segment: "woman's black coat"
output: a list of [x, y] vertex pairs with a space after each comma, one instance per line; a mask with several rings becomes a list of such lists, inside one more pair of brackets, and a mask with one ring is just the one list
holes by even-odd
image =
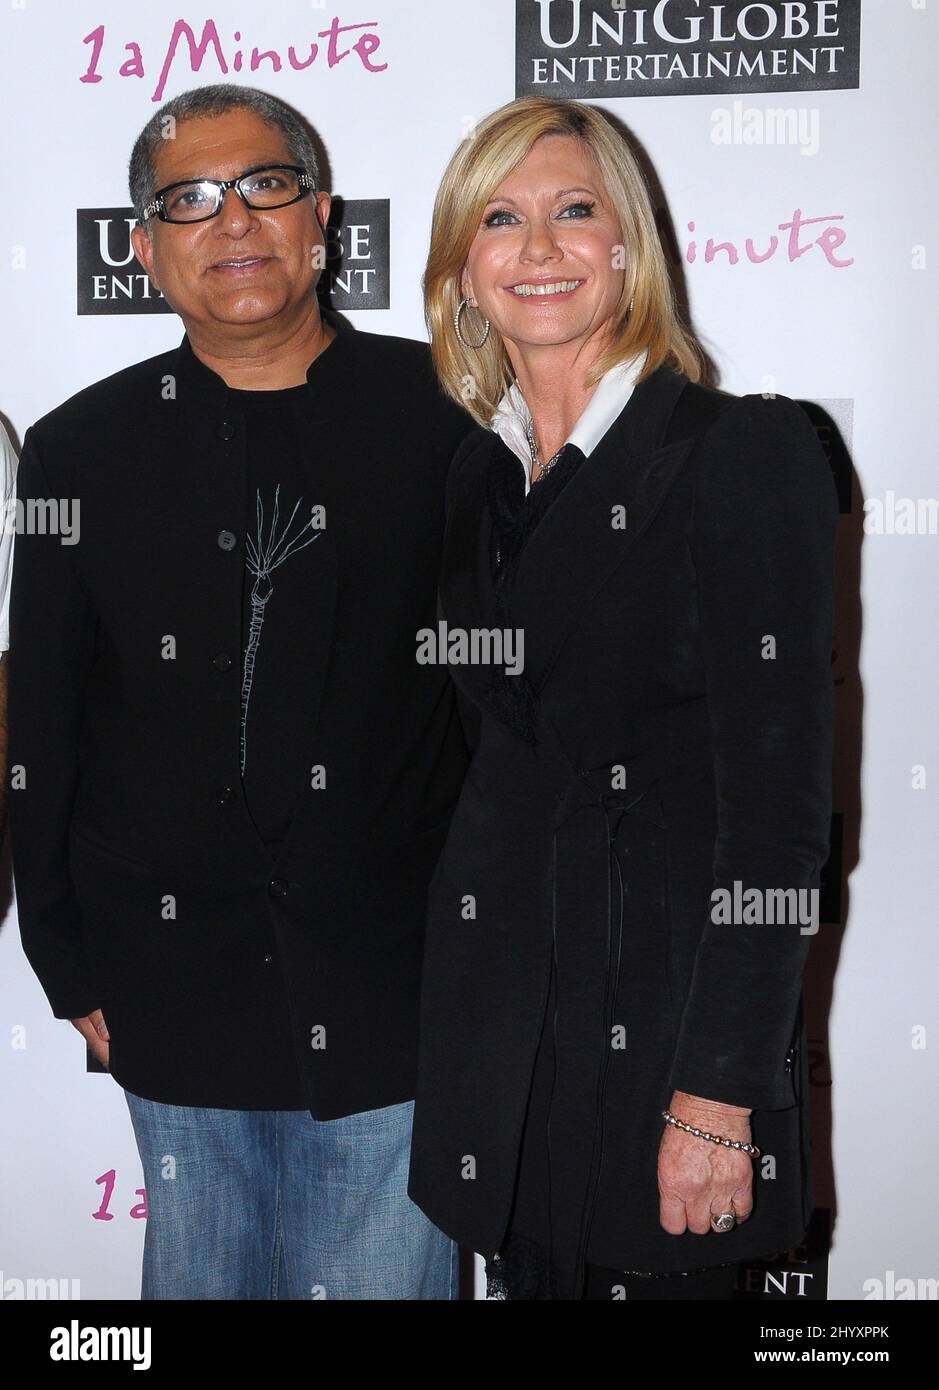
[[[436, 1224], [466, 1246], [490, 1257], [503, 1243], [512, 1206], [521, 1135], [554, 962], [560, 991], [551, 1025], [557, 1059], [550, 1142], [557, 1260], [568, 1271], [592, 1263], [663, 1273], [774, 1253], [800, 1241], [813, 1205], [801, 981], [812, 924], [713, 921], [712, 889], [814, 889], [827, 854], [830, 822], [832, 577], [837, 504], [827, 461], [805, 412], [787, 397], [731, 396], [700, 386], [664, 364], [638, 385], [618, 419], [546, 512], [521, 553], [508, 606], [508, 625], [524, 633], [524, 672], [513, 677], [481, 663], [450, 666], [463, 701], [479, 723], [474, 756], [431, 888], [424, 962], [420, 1054], [409, 1193]], [[675, 1089], [753, 1110], [755, 1210], [751, 1218], [724, 1235], [669, 1235], [660, 1226], [656, 1166], [665, 1108]], [[451, 632], [505, 626], [495, 602], [491, 475], [507, 458], [497, 435], [478, 429], [460, 447], [450, 472], [439, 614]], [[565, 959], [579, 959], [577, 978], [564, 972]]]

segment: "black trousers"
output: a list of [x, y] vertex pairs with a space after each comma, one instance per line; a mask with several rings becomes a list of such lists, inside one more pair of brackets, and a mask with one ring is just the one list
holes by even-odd
[[736, 1262], [729, 1265], [717, 1266], [694, 1274], [677, 1274], [660, 1277], [646, 1277], [588, 1263], [583, 1299], [592, 1301], [639, 1300], [727, 1300], [733, 1297], [739, 1266]]

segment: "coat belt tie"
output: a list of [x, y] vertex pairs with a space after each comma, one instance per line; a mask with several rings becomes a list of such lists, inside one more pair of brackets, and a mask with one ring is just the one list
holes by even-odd
[[[648, 793], [661, 779], [676, 771], [694, 769], [706, 773], [712, 766], [710, 739], [693, 738], [664, 758], [661, 751], [626, 762], [623, 788], [613, 791], [611, 770], [575, 771], [546, 719], [540, 718], [543, 742], [562, 762], [568, 775], [558, 799], [559, 820], [554, 835], [553, 951], [546, 1037], [554, 1052], [554, 1075], [548, 1121], [549, 1262], [557, 1298], [580, 1299], [586, 1274], [586, 1257], [603, 1156], [604, 1095], [612, 1045], [615, 1006], [625, 930], [642, 930], [642, 923], [630, 921], [628, 884], [617, 848], [634, 816], [642, 816], [664, 827], [660, 801]], [[564, 1151], [564, 1167], [559, 1172], [552, 1134]]]

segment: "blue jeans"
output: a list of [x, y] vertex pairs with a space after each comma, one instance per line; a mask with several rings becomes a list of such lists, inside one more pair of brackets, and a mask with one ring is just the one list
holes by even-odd
[[446, 1300], [458, 1298], [458, 1249], [406, 1195], [413, 1101], [326, 1121], [316, 1121], [307, 1110], [249, 1111], [178, 1106], [143, 1099], [125, 1090], [143, 1168], [148, 1206], [141, 1299]]

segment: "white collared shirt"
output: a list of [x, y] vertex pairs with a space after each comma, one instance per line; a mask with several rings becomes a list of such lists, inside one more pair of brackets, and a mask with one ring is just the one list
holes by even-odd
[[[618, 417], [630, 398], [647, 355], [644, 350], [636, 357], [612, 368], [600, 379], [585, 409], [575, 424], [565, 442], [576, 445], [586, 457], [590, 455]], [[513, 383], [503, 397], [492, 420], [492, 428], [520, 460], [525, 471], [525, 495], [530, 491], [532, 466], [527, 431], [531, 416], [527, 405], [517, 383]]]

